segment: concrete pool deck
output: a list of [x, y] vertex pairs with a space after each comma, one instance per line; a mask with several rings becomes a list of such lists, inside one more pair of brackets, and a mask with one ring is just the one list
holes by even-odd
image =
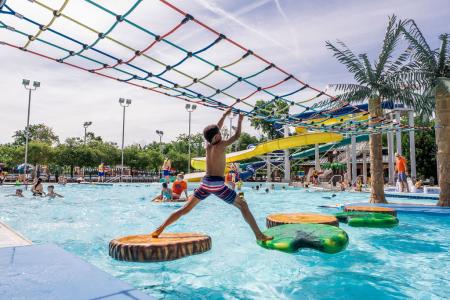
[[52, 244], [32, 245], [30, 241], [3, 223], [0, 223], [0, 299], [107, 299], [155, 299], [143, 293], [130, 285], [101, 270], [80, 258]]
[[30, 245], [33, 243], [32, 242], [19, 233], [15, 231], [6, 224], [0, 221], [0, 248], [18, 246], [23, 246]]

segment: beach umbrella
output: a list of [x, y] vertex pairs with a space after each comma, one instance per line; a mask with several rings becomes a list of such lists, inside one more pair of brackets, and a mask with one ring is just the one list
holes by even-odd
[[[21, 171], [25, 169], [25, 165], [24, 163], [19, 165], [15, 168], [20, 171]], [[32, 170], [34, 169], [33, 165], [29, 164], [26, 165], [27, 170]]]

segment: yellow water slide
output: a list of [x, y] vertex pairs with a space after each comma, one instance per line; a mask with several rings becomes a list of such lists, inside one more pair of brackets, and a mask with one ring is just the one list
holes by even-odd
[[[344, 137], [342, 135], [336, 133], [308, 132], [288, 137], [276, 139], [259, 144], [253, 148], [236, 152], [230, 153], [226, 155], [226, 162], [229, 163], [245, 160], [257, 156], [279, 150], [283, 150], [307, 145], [337, 142], [341, 141]], [[191, 160], [191, 164], [194, 169], [201, 170], [206, 170], [206, 157], [194, 158]]]

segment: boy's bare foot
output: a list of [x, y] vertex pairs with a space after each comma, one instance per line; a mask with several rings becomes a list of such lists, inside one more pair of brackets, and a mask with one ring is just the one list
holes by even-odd
[[273, 239], [273, 237], [267, 236], [263, 234], [262, 235], [257, 237], [257, 241], [261, 241], [265, 242], [263, 241], [268, 241]]
[[161, 233], [163, 230], [158, 228], [158, 229], [151, 233], [151, 237], [154, 238], [158, 238]]

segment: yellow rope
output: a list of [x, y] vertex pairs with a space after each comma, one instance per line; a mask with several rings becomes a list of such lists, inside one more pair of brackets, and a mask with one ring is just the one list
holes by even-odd
[[[53, 25], [54, 21], [59, 17], [61, 13], [69, 2], [69, 0], [65, 0], [63, 4], [60, 8], [60, 9], [55, 12], [50, 22], [46, 25], [39, 29], [39, 31], [27, 41], [23, 48], [26, 49], [30, 44], [33, 41], [37, 38], [48, 28]], [[37, 4], [45, 8], [49, 9], [53, 11], [52, 9], [45, 5], [37, 1], [36, 2]]]
[[[67, 19], [76, 24], [98, 35], [100, 32], [77, 20], [65, 14], [61, 13], [64, 8], [69, 0], [65, 0], [65, 2], [59, 11], [57, 15]], [[137, 50], [107, 35], [105, 38], [135, 53]], [[215, 91], [218, 89], [204, 82], [203, 79], [204, 79], [216, 71], [214, 70], [197, 80], [197, 82]], [[166, 67], [166, 64], [144, 53], [142, 56], [162, 66]], [[192, 80], [196, 78], [175, 68], [171, 69], [179, 74], [184, 76]], [[34, 1], [34, 2], [50, 11], [54, 11], [52, 8], [37, 0]], [[221, 68], [225, 68], [236, 64], [241, 61], [245, 57], [242, 57], [237, 60]], [[220, 93], [235, 100], [238, 98], [225, 92], [221, 91]], [[239, 101], [242, 103], [250, 107], [254, 108], [254, 106], [244, 101]], [[191, 86], [196, 82], [193, 82], [185, 86], [181, 86], [182, 88], [186, 88]], [[44, 27], [48, 28], [51, 24]], [[53, 18], [51, 23], [54, 21]], [[56, 18], [57, 16], [53, 17]]]

